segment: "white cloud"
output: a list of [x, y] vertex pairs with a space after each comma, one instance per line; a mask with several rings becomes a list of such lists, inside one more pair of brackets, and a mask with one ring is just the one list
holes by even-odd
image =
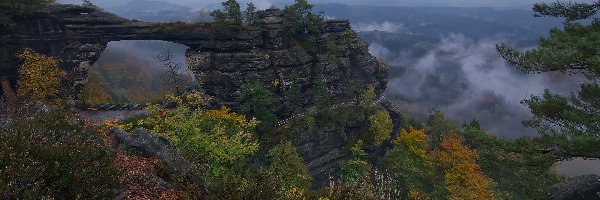
[[372, 22], [368, 23], [360, 23], [352, 24], [353, 29], [359, 32], [377, 31], [392, 32], [399, 32], [403, 29], [403, 25], [400, 23], [393, 23], [388, 21], [384, 21], [383, 23]]
[[484, 128], [493, 133], [506, 136], [525, 135], [534, 135], [536, 130], [523, 127], [520, 122], [531, 117], [529, 109], [519, 103], [530, 95], [541, 94], [546, 87], [552, 91], [564, 95], [576, 88], [578, 82], [577, 77], [567, 76], [559, 74], [542, 74], [532, 75], [521, 72], [508, 65], [496, 52], [495, 45], [506, 41], [501, 39], [490, 39], [474, 40], [459, 34], [452, 34], [443, 37], [437, 45], [422, 56], [403, 60], [395, 59], [402, 56], [400, 52], [392, 52], [381, 45], [374, 43], [370, 45], [370, 52], [376, 56], [388, 58], [392, 64], [403, 66], [404, 73], [390, 77], [387, 93], [393, 98], [398, 98], [403, 101], [404, 111], [419, 116], [426, 116], [433, 107], [445, 112], [447, 116], [453, 119], [465, 120], [478, 119]]

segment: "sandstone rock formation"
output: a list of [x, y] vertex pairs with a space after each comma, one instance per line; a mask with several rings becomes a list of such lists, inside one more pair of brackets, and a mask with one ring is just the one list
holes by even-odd
[[379, 93], [386, 89], [387, 77], [387, 70], [379, 65], [376, 59], [369, 54], [367, 44], [357, 37], [347, 20], [327, 20], [322, 23], [321, 32], [313, 36], [314, 43], [307, 45], [298, 39], [287, 35], [281, 16], [281, 10], [273, 9], [260, 12], [261, 22], [258, 26], [244, 26], [237, 28], [215, 28], [207, 24], [194, 26], [190, 25], [171, 26], [130, 20], [102, 11], [74, 5], [54, 5], [37, 12], [32, 16], [19, 23], [15, 34], [22, 40], [24, 45], [40, 52], [58, 57], [61, 65], [70, 75], [64, 86], [65, 93], [71, 100], [77, 100], [87, 78], [87, 72], [100, 55], [109, 41], [130, 40], [162, 40], [182, 44], [189, 47], [186, 53], [188, 67], [191, 69], [207, 94], [215, 96], [224, 102], [234, 102], [243, 83], [260, 82], [268, 86], [279, 95], [280, 100], [285, 100], [283, 92], [289, 89], [292, 84], [300, 84], [303, 90], [308, 90], [316, 79], [324, 79], [335, 101], [341, 102], [347, 99], [352, 84], [361, 86], [374, 85]]

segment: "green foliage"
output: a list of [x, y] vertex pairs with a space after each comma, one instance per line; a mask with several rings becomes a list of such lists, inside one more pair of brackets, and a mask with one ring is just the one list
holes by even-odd
[[374, 112], [376, 113], [372, 115], [369, 117], [370, 127], [369, 125], [369, 130], [373, 135], [373, 144], [380, 145], [384, 142], [390, 138], [393, 126], [393, 123], [391, 118], [389, 114], [386, 110], [381, 109]]
[[402, 129], [399, 137], [393, 141], [394, 147], [388, 150], [384, 158], [380, 161], [379, 165], [382, 167], [396, 179], [398, 184], [394, 186], [393, 190], [399, 191], [401, 198], [407, 198], [413, 189], [429, 191], [431, 189], [426, 187], [433, 178], [433, 166], [430, 159], [426, 154], [429, 147], [426, 136], [423, 130], [418, 130], [410, 128], [408, 132], [404, 129]]
[[268, 129], [273, 126], [277, 119], [276, 115], [274, 113], [271, 108], [273, 103], [274, 93], [268, 89], [262, 84], [258, 82], [243, 84], [241, 87], [241, 93], [238, 100], [240, 103], [240, 112], [250, 117], [254, 117], [260, 120], [261, 122], [259, 125], [259, 130], [264, 131]]
[[39, 9], [49, 5], [55, 2], [54, 0], [29, 0], [25, 1], [21, 0], [3, 0], [0, 4], [0, 26], [6, 26], [11, 27], [15, 25], [14, 18], [27, 15]]
[[376, 101], [376, 98], [375, 87], [371, 86], [368, 86], [360, 96], [359, 99], [359, 104], [363, 109], [367, 109], [372, 107], [374, 102]]
[[329, 109], [329, 108], [331, 104], [331, 95], [324, 78], [316, 78], [318, 79], [314, 80], [313, 86], [311, 89], [311, 94], [314, 98], [313, 101], [313, 105], [320, 109], [324, 110], [325, 109]]
[[502, 199], [547, 199], [550, 186], [559, 182], [560, 178], [552, 169], [556, 159], [550, 154], [544, 154], [541, 150], [543, 143], [546, 139], [540, 138], [533, 139], [523, 138], [519, 138], [511, 140], [498, 138], [484, 132], [476, 121], [464, 125], [465, 130], [463, 134], [466, 144], [477, 151], [480, 155], [479, 162], [484, 173], [489, 177], [493, 179], [495, 184], [494, 188], [497, 198]]
[[359, 139], [351, 148], [351, 159], [342, 164], [339, 173], [339, 177], [342, 182], [349, 185], [353, 186], [357, 186], [367, 180], [370, 174], [371, 168], [367, 161], [363, 160], [368, 154], [363, 150], [363, 141]]
[[228, 0], [222, 3], [223, 8], [224, 6], [224, 11], [220, 10], [216, 10], [210, 13], [210, 14], [214, 19], [217, 24], [238, 26], [242, 24], [242, 16], [240, 7], [239, 3], [235, 0]]
[[599, 19], [593, 19], [591, 23], [586, 25], [581, 24], [575, 20], [587, 19], [597, 14], [600, 7], [598, 2], [590, 3], [565, 3], [557, 2], [549, 4], [534, 4], [534, 10], [538, 16], [565, 17], [564, 29], [557, 28], [550, 30], [550, 35], [546, 38], [541, 38], [539, 47], [523, 52], [500, 43], [497, 47], [498, 53], [512, 65], [526, 72], [535, 73], [558, 71], [572, 73], [583, 73], [587, 79], [587, 83], [581, 84], [577, 94], [572, 94], [570, 98], [552, 94], [547, 90], [540, 96], [533, 96], [521, 102], [529, 107], [534, 115], [534, 119], [523, 122], [526, 126], [535, 127], [546, 140], [546, 148], [553, 149], [553, 153], [561, 158], [580, 157], [599, 157], [598, 151], [594, 148], [600, 145], [600, 125], [596, 122], [600, 121], [600, 82], [600, 49], [596, 48], [600, 45], [600, 23]]
[[529, 99], [523, 101], [531, 110], [535, 118], [523, 122], [526, 126], [536, 127], [547, 141], [555, 141], [552, 143], [547, 143], [549, 148], [557, 147], [563, 151], [559, 152], [552, 152], [558, 157], [564, 159], [575, 157], [589, 157], [600, 158], [600, 153], [597, 149], [600, 144], [600, 124], [597, 123], [600, 121], [600, 85], [596, 84], [582, 84], [580, 90], [577, 95], [574, 94], [569, 98], [553, 94], [546, 90], [542, 96], [533, 96]]
[[168, 100], [173, 102], [177, 105], [177, 109], [161, 109], [156, 106], [149, 106], [149, 117], [141, 121], [140, 124], [155, 134], [169, 138], [182, 152], [188, 159], [207, 167], [203, 172], [209, 175], [217, 175], [223, 168], [234, 164], [250, 155], [254, 154], [258, 148], [258, 144], [253, 138], [253, 130], [258, 123], [256, 120], [248, 120], [242, 115], [230, 112], [230, 110], [224, 107], [219, 110], [203, 110], [199, 108], [207, 99], [201, 94], [197, 93], [193, 93], [182, 97], [167, 96]]
[[87, 125], [81, 120], [72, 117], [68, 109], [38, 104], [28, 103], [13, 110], [2, 117], [10, 118], [10, 122], [0, 127], [0, 198], [5, 199], [97, 199], [114, 198], [119, 173], [112, 164], [112, 155], [107, 152], [107, 144], [100, 138], [96, 128]]
[[256, 12], [256, 8], [254, 4], [251, 2], [249, 3], [248, 3], [245, 11], [244, 12], [244, 17], [245, 23], [252, 25], [254, 25], [258, 24], [259, 20]]
[[540, 17], [543, 16], [561, 17], [566, 18], [567, 21], [573, 21], [578, 20], [587, 19], [595, 15], [598, 11], [600, 4], [596, 2], [597, 3], [590, 3], [570, 2], [566, 3], [557, 1], [549, 4], [543, 3], [538, 3], [534, 4], [533, 10], [536, 12], [536, 16]]
[[98, 6], [94, 4], [89, 0], [83, 0], [82, 2], [82, 6], [88, 8], [92, 8], [97, 10], [101, 10], [103, 9]]
[[373, 190], [373, 184], [371, 180], [372, 169], [369, 163], [364, 158], [368, 155], [363, 149], [363, 140], [358, 140], [351, 148], [351, 159], [341, 164], [340, 169], [338, 173], [339, 181], [332, 183], [329, 189], [329, 197], [332, 199], [376, 199]]
[[300, 197], [305, 196], [308, 191], [313, 179], [312, 178], [309, 172], [306, 168], [302, 159], [298, 154], [294, 145], [288, 141], [284, 141], [268, 151], [267, 158], [271, 160], [267, 170], [267, 176], [269, 180], [270, 189], [275, 190], [276, 199], [300, 199]]
[[303, 109], [304, 103], [304, 96], [302, 92], [302, 89], [301, 84], [296, 81], [292, 83], [291, 87], [287, 92], [286, 97], [287, 95], [286, 102], [283, 103], [286, 104], [286, 109], [292, 113], [302, 112], [300, 111]]
[[283, 17], [284, 23], [288, 29], [288, 34], [292, 36], [299, 35], [303, 35], [309, 33], [315, 33], [319, 32], [322, 19], [320, 16], [311, 12], [313, 5], [309, 4], [306, 0], [295, 0], [295, 3], [287, 6], [283, 10]]
[[431, 141], [431, 145], [433, 148], [437, 148], [443, 139], [445, 137], [450, 134], [454, 133], [458, 133], [459, 129], [459, 125], [456, 121], [446, 120], [443, 113], [439, 111], [434, 111], [429, 117], [426, 123], [426, 128], [425, 130], [428, 134]]

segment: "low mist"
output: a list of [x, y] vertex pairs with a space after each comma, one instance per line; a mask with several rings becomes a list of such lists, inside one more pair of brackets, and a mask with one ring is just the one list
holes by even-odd
[[524, 127], [520, 121], [532, 118], [529, 109], [520, 103], [524, 98], [542, 93], [544, 89], [548, 88], [553, 92], [566, 95], [578, 85], [576, 78], [558, 73], [530, 74], [523, 73], [508, 65], [496, 52], [495, 45], [507, 41], [497, 37], [474, 40], [457, 33], [445, 36], [422, 56], [416, 57], [409, 52], [394, 52], [377, 43], [371, 43], [369, 49], [374, 56], [386, 58], [392, 65], [399, 66], [391, 69], [390, 78], [388, 85], [387, 95], [396, 100], [404, 111], [423, 119], [427, 117], [431, 110], [436, 109], [444, 112], [448, 118], [467, 121], [474, 119], [478, 120], [487, 131], [497, 135], [509, 137], [522, 136], [535, 136], [535, 129]]

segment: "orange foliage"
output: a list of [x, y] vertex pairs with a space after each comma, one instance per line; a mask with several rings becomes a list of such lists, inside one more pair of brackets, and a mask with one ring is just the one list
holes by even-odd
[[126, 192], [124, 196], [126, 200], [143, 199], [182, 199], [177, 193], [176, 189], [165, 189], [160, 187], [157, 183], [153, 182], [149, 184], [144, 184], [142, 180], [148, 180], [155, 174], [154, 169], [155, 165], [160, 162], [160, 159], [155, 157], [148, 158], [137, 156], [124, 155], [121, 150], [117, 150], [116, 156], [114, 162], [116, 166], [124, 172], [124, 176], [121, 178], [121, 182]]
[[438, 150], [434, 151], [432, 155], [439, 165], [444, 171], [444, 181], [448, 195], [447, 199], [462, 199], [494, 199], [491, 189], [491, 179], [490, 179], [484, 175], [476, 161], [479, 157], [479, 154], [474, 150], [468, 148], [456, 134], [450, 134], [443, 139]]

